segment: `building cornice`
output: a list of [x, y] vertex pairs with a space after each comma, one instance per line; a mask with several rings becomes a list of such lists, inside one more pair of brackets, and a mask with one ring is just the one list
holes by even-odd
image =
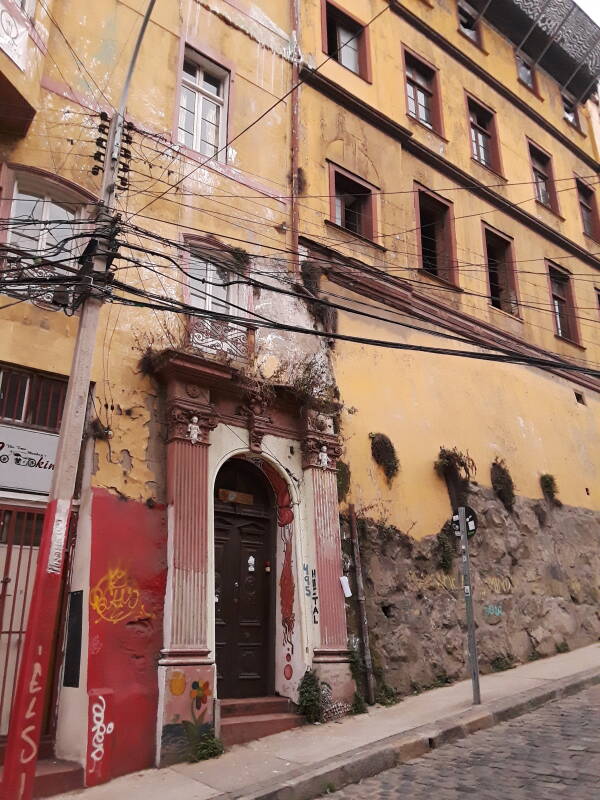
[[536, 217], [510, 201], [413, 137], [410, 131], [350, 93], [333, 81], [311, 68], [302, 67], [301, 77], [305, 83], [399, 142], [406, 150], [465, 188], [480, 196], [494, 206], [571, 254], [594, 267], [600, 270], [600, 260], [585, 249]]
[[[369, 298], [392, 309], [400, 311], [416, 319], [467, 338], [476, 346], [488, 348], [510, 350], [526, 357], [562, 362], [566, 365], [574, 363], [552, 351], [535, 346], [501, 329], [437, 301], [421, 292], [405, 281], [355, 259], [349, 259], [342, 254], [307, 237], [301, 237], [301, 242], [309, 251], [309, 257], [318, 255], [320, 265], [331, 282], [356, 293], [361, 299]], [[600, 381], [587, 375], [558, 368], [538, 367], [595, 392], [600, 392]], [[329, 263], [324, 264], [323, 256]]]

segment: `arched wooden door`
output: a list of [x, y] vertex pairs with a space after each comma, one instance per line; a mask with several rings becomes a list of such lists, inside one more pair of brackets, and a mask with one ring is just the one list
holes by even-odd
[[220, 698], [241, 698], [266, 696], [274, 692], [274, 676], [275, 526], [275, 499], [271, 487], [259, 468], [244, 459], [232, 458], [222, 467], [215, 482], [215, 621], [218, 694]]

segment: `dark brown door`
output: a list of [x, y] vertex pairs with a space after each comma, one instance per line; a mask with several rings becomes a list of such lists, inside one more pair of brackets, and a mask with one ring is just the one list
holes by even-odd
[[219, 698], [261, 697], [272, 693], [273, 639], [272, 587], [273, 583], [273, 530], [274, 524], [269, 487], [258, 468], [239, 459], [233, 459], [219, 472], [215, 493], [215, 601], [216, 653]]

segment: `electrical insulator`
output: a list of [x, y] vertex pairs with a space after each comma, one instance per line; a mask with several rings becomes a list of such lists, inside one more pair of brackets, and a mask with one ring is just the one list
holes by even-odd
[[104, 169], [98, 165], [94, 165], [91, 170], [91, 173], [94, 175], [98, 175]]
[[101, 137], [97, 137], [96, 139], [96, 143], [97, 147], [104, 149], [106, 146], [107, 141], [105, 138]]
[[110, 118], [107, 112], [103, 111], [100, 113], [100, 117], [101, 121], [105, 122], [109, 122], [110, 120]]
[[94, 160], [99, 162], [103, 164], [105, 158], [104, 153], [100, 152], [101, 151], [96, 151], [93, 156]]

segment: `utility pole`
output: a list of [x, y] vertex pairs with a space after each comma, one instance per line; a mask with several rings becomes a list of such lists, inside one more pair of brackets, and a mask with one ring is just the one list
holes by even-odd
[[10, 722], [2, 782], [2, 800], [31, 800], [46, 696], [52, 673], [50, 662], [60, 601], [66, 544], [84, 430], [92, 366], [103, 294], [94, 284], [94, 277], [98, 285], [105, 282], [110, 253], [108, 232], [113, 226], [115, 191], [123, 135], [125, 110], [132, 76], [140, 49], [156, 0], [149, 0], [131, 59], [117, 112], [111, 121], [108, 134], [100, 205], [95, 234], [98, 244], [93, 260], [91, 283], [82, 305], [59, 437], [53, 482], [45, 514], [27, 626]]

